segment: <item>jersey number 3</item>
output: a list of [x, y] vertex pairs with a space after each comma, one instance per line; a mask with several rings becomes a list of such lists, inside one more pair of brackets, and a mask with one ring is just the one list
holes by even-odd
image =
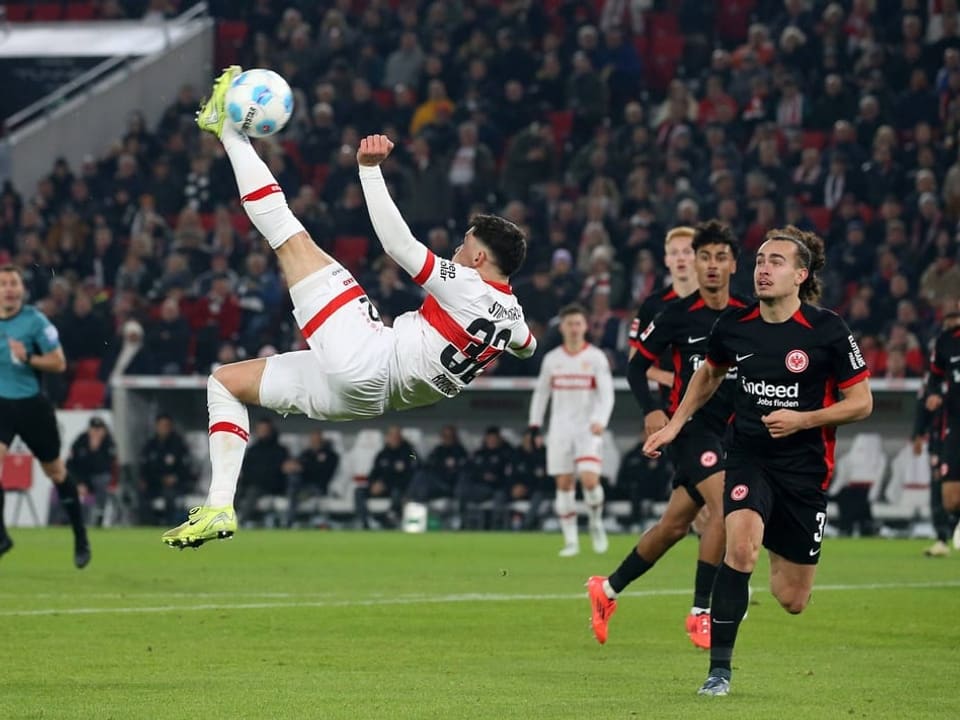
[[504, 328], [498, 332], [494, 323], [484, 318], [476, 318], [465, 330], [475, 339], [461, 351], [452, 344], [447, 345], [441, 353], [440, 360], [444, 368], [453, 374], [459, 376], [462, 382], [467, 383], [471, 382], [482, 369], [500, 354], [509, 344], [511, 337], [511, 330]]

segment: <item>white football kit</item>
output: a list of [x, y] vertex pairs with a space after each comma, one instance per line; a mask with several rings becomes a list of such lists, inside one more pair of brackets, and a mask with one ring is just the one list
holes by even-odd
[[561, 346], [550, 351], [544, 357], [531, 401], [528, 424], [538, 427], [542, 426], [548, 402], [550, 406], [549, 431], [546, 438], [547, 458], [547, 473], [551, 475], [571, 474], [576, 470], [600, 474], [603, 437], [590, 432], [590, 425], [596, 422], [606, 428], [614, 405], [614, 394], [612, 376], [606, 355], [595, 346], [588, 344], [578, 352], [571, 353]]
[[535, 353], [536, 342], [524, 320], [523, 312], [509, 285], [485, 281], [476, 270], [439, 257], [415, 239], [389, 195], [379, 167], [360, 167], [360, 178], [374, 228], [385, 250], [428, 294], [419, 310], [398, 315], [392, 328], [385, 327], [359, 284], [343, 266], [334, 263], [291, 287], [295, 318], [311, 350], [281, 354], [268, 358], [260, 388], [260, 404], [281, 413], [301, 413], [315, 419], [352, 420], [425, 405], [456, 395], [504, 351], [524, 359]]

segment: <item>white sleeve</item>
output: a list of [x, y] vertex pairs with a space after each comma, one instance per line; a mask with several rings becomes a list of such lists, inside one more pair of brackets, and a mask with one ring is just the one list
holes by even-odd
[[412, 276], [417, 276], [433, 256], [427, 247], [416, 239], [413, 235], [391, 197], [379, 166], [366, 166], [360, 165], [359, 170], [360, 179], [372, 224], [385, 252]]
[[605, 429], [608, 425], [614, 405], [614, 390], [611, 370], [606, 356], [602, 351], [598, 351], [595, 367], [597, 401], [591, 422], [600, 423]]
[[549, 357], [545, 357], [542, 364], [533, 392], [530, 405], [528, 426], [542, 427], [547, 406], [550, 399], [552, 371], [550, 367]]
[[537, 346], [537, 341], [528, 327], [524, 325], [525, 334], [517, 337], [522, 337], [524, 339], [515, 343], [511, 342], [507, 347], [507, 352], [512, 355], [520, 359], [526, 359], [532, 356], [536, 352]]

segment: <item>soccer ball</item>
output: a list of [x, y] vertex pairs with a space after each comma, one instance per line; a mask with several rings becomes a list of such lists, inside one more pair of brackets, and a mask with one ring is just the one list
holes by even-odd
[[265, 137], [274, 134], [282, 129], [291, 117], [293, 106], [293, 95], [290, 87], [284, 78], [275, 72], [265, 69], [252, 69], [241, 73], [233, 81], [227, 91], [225, 101], [227, 116], [237, 130], [251, 137]]

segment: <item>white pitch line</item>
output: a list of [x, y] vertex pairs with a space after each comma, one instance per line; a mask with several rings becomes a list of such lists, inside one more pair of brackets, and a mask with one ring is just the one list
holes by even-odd
[[[555, 601], [584, 600], [585, 593], [543, 594], [518, 594], [466, 593], [430, 596], [422, 595], [370, 598], [366, 599], [244, 603], [209, 603], [189, 605], [136, 606], [132, 607], [74, 607], [0, 611], [0, 617], [22, 617], [64, 615], [124, 614], [139, 614], [206, 611], [279, 609], [290, 608], [324, 608], [429, 604], [531, 601]], [[960, 580], [937, 582], [842, 584], [815, 586], [814, 591], [841, 591], [960, 588]], [[638, 597], [676, 596], [689, 594], [689, 588], [677, 589], [659, 589], [626, 593], [627, 596]]]

